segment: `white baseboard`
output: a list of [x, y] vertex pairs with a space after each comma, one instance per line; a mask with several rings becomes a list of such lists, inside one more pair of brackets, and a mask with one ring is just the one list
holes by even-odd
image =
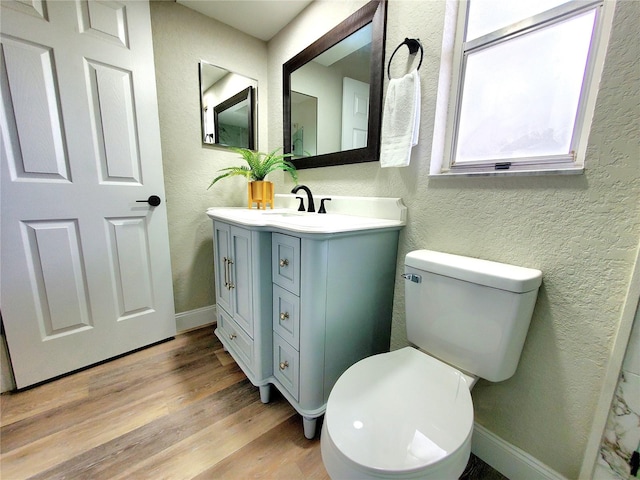
[[176, 314], [176, 327], [177, 333], [180, 333], [207, 325], [212, 324], [216, 322], [216, 308], [215, 304], [210, 306], [204, 307], [189, 311]]
[[567, 480], [567, 479], [527, 453], [502, 439], [479, 424], [475, 423], [472, 439], [472, 452], [483, 461], [508, 478], [514, 480]]

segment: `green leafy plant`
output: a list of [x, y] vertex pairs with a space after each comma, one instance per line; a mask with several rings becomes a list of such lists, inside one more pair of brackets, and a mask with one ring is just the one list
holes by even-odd
[[248, 149], [231, 147], [231, 150], [241, 155], [248, 165], [229, 167], [219, 170], [219, 172], [226, 172], [214, 178], [208, 188], [212, 186], [221, 179], [234, 176], [243, 176], [250, 181], [262, 181], [270, 173], [277, 170], [282, 170], [288, 172], [296, 184], [298, 183], [297, 171], [294, 165], [285, 158], [290, 157], [294, 154], [277, 154], [281, 149], [279, 148], [269, 153], [254, 151]]

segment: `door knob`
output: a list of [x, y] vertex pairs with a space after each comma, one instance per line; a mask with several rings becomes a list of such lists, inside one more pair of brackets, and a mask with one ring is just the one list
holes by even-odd
[[136, 203], [147, 203], [151, 206], [155, 207], [159, 205], [160, 205], [161, 201], [160, 197], [155, 195], [151, 195], [145, 200], [137, 200]]

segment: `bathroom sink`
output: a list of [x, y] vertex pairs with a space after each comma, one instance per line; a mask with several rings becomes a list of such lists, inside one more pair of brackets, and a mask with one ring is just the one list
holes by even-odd
[[372, 197], [331, 197], [331, 206], [326, 210], [332, 210], [328, 213], [305, 212], [296, 210], [295, 197], [288, 195], [276, 195], [276, 208], [264, 210], [238, 207], [211, 208], [206, 213], [213, 219], [224, 220], [247, 226], [273, 228], [301, 233], [334, 233], [387, 228], [398, 228], [406, 224], [406, 208], [402, 203], [400, 199]]
[[301, 216], [297, 215], [285, 215], [281, 216], [280, 223], [289, 226], [310, 229], [317, 229], [323, 231], [339, 231], [358, 230], [372, 228], [380, 228], [397, 224], [389, 220], [338, 214], [309, 214]]
[[268, 216], [291, 217], [299, 217], [308, 215], [307, 213], [303, 212], [295, 211], [297, 212], [283, 211], [262, 211], [262, 215]]

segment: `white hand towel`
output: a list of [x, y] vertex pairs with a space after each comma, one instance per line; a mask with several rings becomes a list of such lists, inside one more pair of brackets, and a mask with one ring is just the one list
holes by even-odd
[[383, 111], [380, 162], [382, 168], [391, 167], [401, 167], [408, 166], [410, 162], [411, 150], [418, 142], [420, 118], [420, 101], [421, 97], [419, 72], [415, 70], [399, 79], [391, 79], [389, 83]]

